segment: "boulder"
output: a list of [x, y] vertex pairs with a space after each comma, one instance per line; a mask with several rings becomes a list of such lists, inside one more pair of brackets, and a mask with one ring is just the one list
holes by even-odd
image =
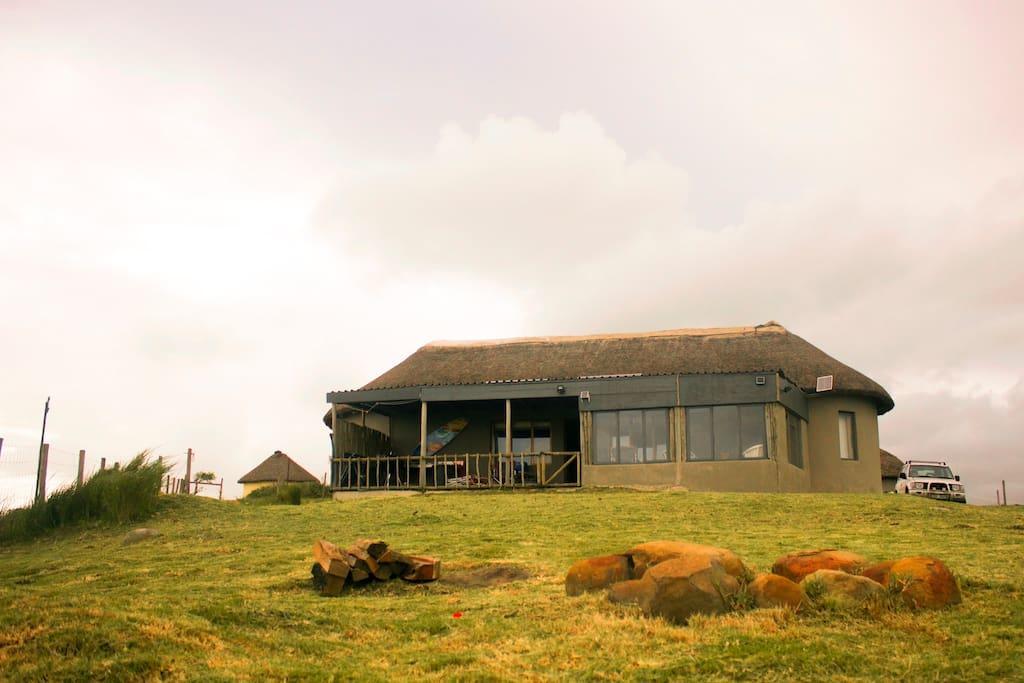
[[945, 564], [936, 558], [923, 556], [905, 558], [895, 561], [891, 566], [887, 584], [892, 581], [899, 581], [902, 586], [901, 597], [907, 605], [917, 608], [939, 608], [954, 604], [958, 604], [963, 600], [955, 577]]
[[859, 603], [883, 594], [885, 589], [878, 583], [866, 577], [847, 573], [843, 571], [827, 569], [821, 569], [806, 576], [801, 583], [805, 594], [807, 593], [809, 585], [813, 583], [818, 583], [823, 586], [825, 594], [843, 602]]
[[782, 576], [775, 574], [761, 573], [756, 576], [752, 582], [748, 585], [748, 589], [757, 607], [762, 608], [781, 607], [798, 608], [803, 600], [803, 592], [798, 584]]
[[160, 532], [157, 530], [149, 528], [138, 528], [127, 533], [123, 539], [122, 544], [127, 545], [136, 543], [159, 536], [160, 536]]
[[743, 577], [747, 575], [747, 570], [739, 556], [729, 550], [712, 546], [678, 541], [653, 541], [638, 545], [625, 553], [632, 558], [634, 578], [641, 578], [649, 568], [671, 559], [691, 557], [704, 557], [718, 560], [724, 570], [729, 574], [735, 577]]
[[607, 555], [579, 560], [570, 567], [565, 580], [566, 595], [575, 596], [585, 592], [605, 588], [614, 583], [630, 579], [630, 559], [624, 555]]
[[640, 596], [640, 606], [648, 616], [659, 616], [676, 623], [685, 624], [693, 614], [716, 614], [726, 612], [729, 608], [728, 598], [739, 592], [739, 581], [726, 571], [721, 562], [714, 557], [693, 555], [679, 558], [666, 560], [651, 567], [645, 572], [642, 582], [648, 586], [633, 588]]
[[867, 564], [866, 559], [854, 553], [835, 549], [818, 550], [794, 552], [781, 557], [773, 564], [772, 573], [780, 575], [798, 583], [806, 576], [822, 569], [835, 570], [851, 573], [855, 573], [863, 566]]
[[884, 586], [888, 585], [889, 575], [892, 567], [895, 561], [886, 561], [871, 565], [861, 570], [860, 575], [875, 581]]
[[609, 589], [607, 597], [610, 602], [617, 604], [642, 604], [646, 601], [650, 600], [652, 592], [654, 588], [654, 583], [640, 580], [628, 580], [612, 584]]

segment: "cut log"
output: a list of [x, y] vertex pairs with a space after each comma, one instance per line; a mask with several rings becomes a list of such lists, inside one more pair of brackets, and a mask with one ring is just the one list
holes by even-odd
[[387, 543], [381, 540], [360, 539], [355, 542], [354, 546], [366, 552], [376, 560], [389, 549]]
[[349, 576], [352, 583], [361, 583], [367, 581], [371, 576], [369, 572], [363, 569], [357, 568], [352, 568]]
[[355, 545], [346, 548], [346, 553], [357, 560], [349, 563], [352, 568], [356, 568], [363, 569], [370, 574], [376, 574], [379, 568], [379, 564], [376, 559], [371, 556], [367, 551]]
[[333, 575], [326, 575], [326, 580], [320, 594], [327, 596], [336, 596], [341, 594], [346, 584], [346, 578]]
[[441, 561], [437, 558], [418, 556], [410, 556], [413, 563], [406, 572], [400, 576], [404, 580], [414, 582], [426, 582], [436, 580], [440, 578], [441, 570]]
[[333, 543], [321, 539], [316, 542], [313, 547], [314, 560], [322, 567], [325, 574], [341, 577], [343, 579], [349, 574], [349, 565], [345, 556]]
[[411, 566], [413, 562], [410, 556], [401, 553], [391, 548], [390, 548], [377, 558], [379, 563], [388, 563], [401, 564], [407, 566]]
[[374, 579], [375, 578], [382, 581], [387, 581], [393, 577], [392, 565], [387, 563], [379, 564], [377, 570], [373, 572]]

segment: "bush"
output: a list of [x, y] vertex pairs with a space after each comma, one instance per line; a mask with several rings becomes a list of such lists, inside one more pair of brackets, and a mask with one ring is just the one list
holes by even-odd
[[97, 472], [80, 486], [75, 484], [58, 489], [44, 501], [38, 501], [27, 507], [10, 510], [0, 514], [0, 541], [26, 540], [61, 527], [89, 521], [117, 524], [137, 521], [149, 517], [155, 512], [163, 478], [169, 468], [160, 461], [151, 459], [148, 450], [137, 455], [125, 466]]
[[273, 485], [258, 489], [249, 494], [243, 501], [255, 504], [283, 504], [300, 505], [302, 498], [322, 498], [327, 496], [329, 489], [318, 482], [304, 482], [289, 484]]
[[302, 493], [300, 486], [295, 484], [291, 484], [281, 488], [278, 493], [278, 502], [294, 505], [298, 505], [301, 503]]

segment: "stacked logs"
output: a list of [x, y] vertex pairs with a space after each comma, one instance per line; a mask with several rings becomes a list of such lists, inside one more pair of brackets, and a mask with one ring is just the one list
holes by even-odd
[[412, 582], [429, 582], [440, 578], [441, 563], [439, 559], [430, 557], [406, 555], [388, 547], [384, 541], [378, 540], [361, 539], [343, 550], [329, 541], [321, 539], [314, 543], [313, 552], [315, 561], [311, 569], [314, 586], [324, 595], [339, 595], [346, 585], [366, 583], [373, 580], [384, 581], [397, 578]]

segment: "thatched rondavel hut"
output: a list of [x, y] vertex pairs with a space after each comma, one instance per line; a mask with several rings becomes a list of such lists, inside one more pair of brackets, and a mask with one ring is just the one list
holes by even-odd
[[243, 485], [243, 497], [247, 496], [254, 491], [266, 487], [286, 483], [320, 482], [318, 479], [280, 450], [276, 451], [253, 469], [241, 477], [237, 482]]

